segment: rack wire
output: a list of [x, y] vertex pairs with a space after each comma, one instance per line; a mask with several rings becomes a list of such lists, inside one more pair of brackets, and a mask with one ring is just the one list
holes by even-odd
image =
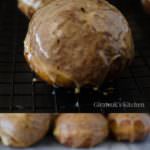
[[[133, 2], [125, 0], [118, 2], [113, 1], [120, 9], [124, 13], [128, 19], [134, 35], [135, 42], [136, 56], [134, 61], [131, 67], [127, 68], [120, 78], [115, 81], [109, 81], [105, 82], [103, 86], [97, 91], [95, 91], [89, 87], [82, 88], [80, 94], [74, 94], [74, 89], [68, 89], [57, 87], [51, 87], [45, 83], [41, 81], [36, 79], [36, 76], [32, 73], [24, 59], [23, 54], [23, 41], [27, 31], [28, 24], [28, 20], [21, 14], [17, 8], [16, 1], [1, 0], [0, 3], [0, 49], [0, 112], [69, 112], [136, 112], [148, 112], [150, 109], [150, 59], [150, 40], [149, 36], [150, 32], [150, 17], [143, 12], [139, 2]], [[106, 102], [137, 102], [146, 104], [144, 108], [123, 108], [102, 108], [96, 105], [105, 103]]]

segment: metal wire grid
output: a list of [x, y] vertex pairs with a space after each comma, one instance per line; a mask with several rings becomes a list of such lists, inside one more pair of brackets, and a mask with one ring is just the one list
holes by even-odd
[[[67, 89], [55, 87], [50, 87], [45, 83], [41, 81], [34, 82], [35, 76], [30, 70], [23, 57], [23, 44], [22, 42], [26, 33], [28, 22], [20, 12], [16, 8], [16, 2], [4, 0], [0, 2], [1, 19], [0, 26], [0, 95], [0, 111], [3, 112], [85, 112], [126, 111], [149, 111], [150, 85], [150, 39], [148, 38], [150, 31], [149, 27], [150, 23], [150, 18], [144, 14], [141, 13], [139, 6], [134, 6], [134, 11], [128, 8], [123, 8], [124, 12], [127, 16], [132, 28], [136, 45], [136, 57], [134, 61], [132, 66], [127, 69], [122, 75], [121, 78], [114, 82], [110, 81], [104, 84], [102, 88], [98, 91], [94, 91], [88, 87], [81, 89], [81, 94], [74, 94], [74, 89]], [[137, 109], [139, 110], [129, 109], [124, 110], [116, 109], [102, 109], [93, 107], [94, 102], [105, 102], [108, 101], [130, 101], [142, 102], [144, 101], [147, 107], [143, 110]], [[127, 14], [130, 12], [130, 15]]]

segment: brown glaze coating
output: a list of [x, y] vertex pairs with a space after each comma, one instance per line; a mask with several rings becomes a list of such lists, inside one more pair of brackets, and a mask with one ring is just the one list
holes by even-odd
[[109, 114], [109, 121], [110, 129], [114, 137], [119, 141], [124, 140], [132, 142], [142, 140], [149, 134], [150, 130], [150, 116], [147, 114], [133, 113], [128, 113], [122, 114], [124, 113], [119, 113], [117, 114]]
[[54, 0], [18, 0], [18, 8], [29, 18], [31, 18], [34, 13], [40, 8], [44, 6], [48, 3]]
[[58, 141], [62, 144], [64, 144], [71, 147], [78, 147], [76, 148], [83, 147], [91, 147], [102, 142], [108, 135], [108, 124], [106, 119], [100, 114], [62, 114], [57, 118], [54, 131], [54, 135]]
[[141, 0], [143, 5], [146, 12], [150, 14], [150, 0]]
[[18, 148], [31, 146], [43, 138], [47, 132], [49, 128], [50, 122], [50, 114], [0, 114], [0, 137], [3, 144], [7, 146], [18, 147]]
[[31, 21], [25, 42], [25, 50], [24, 54], [33, 71], [35, 71], [37, 75], [50, 84], [54, 84], [60, 86], [75, 86], [79, 87], [83, 86], [88, 85], [96, 86], [101, 84], [106, 78], [113, 79], [130, 63], [134, 56], [134, 49], [132, 37], [130, 29], [126, 20], [122, 14], [113, 6], [107, 2], [103, 0], [61, 0], [56, 0], [37, 11]]

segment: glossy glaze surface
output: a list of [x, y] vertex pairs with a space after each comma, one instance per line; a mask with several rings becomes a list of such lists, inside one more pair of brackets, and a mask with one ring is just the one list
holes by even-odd
[[134, 56], [134, 49], [132, 37], [130, 29], [126, 20], [122, 14], [115, 7], [111, 5], [107, 2], [103, 0], [92, 0], [94, 1], [88, 0], [60, 0], [56, 0], [38, 11], [31, 20], [25, 42], [25, 56], [32, 69], [44, 80], [50, 84], [54, 84], [60, 86], [75, 86], [79, 87], [87, 85], [97, 86], [102, 84], [104, 80], [108, 77], [111, 79], [113, 79], [130, 63]]
[[18, 6], [21, 11], [27, 16], [29, 17], [27, 18], [31, 18], [32, 16], [37, 10], [45, 5], [50, 2], [54, 0], [18, 0]]
[[14, 147], [28, 147], [34, 144], [39, 141], [45, 136], [48, 131], [50, 124], [50, 114], [0, 114], [0, 137], [4, 145]]
[[120, 141], [120, 140], [124, 140], [132, 142], [142, 140], [147, 136], [149, 135], [150, 131], [150, 116], [148, 114], [134, 113], [128, 113], [122, 114], [124, 113], [119, 113], [117, 114], [109, 114], [109, 122], [110, 128], [115, 138]]
[[54, 135], [61, 144], [64, 144], [71, 147], [91, 147], [102, 142], [108, 135], [108, 127], [107, 120], [100, 114], [62, 114], [57, 118], [54, 131]]

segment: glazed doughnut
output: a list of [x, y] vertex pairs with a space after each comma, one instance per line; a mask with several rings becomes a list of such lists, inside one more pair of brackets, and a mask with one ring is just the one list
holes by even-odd
[[62, 87], [71, 86], [80, 87], [88, 85], [93, 86], [97, 86], [101, 85], [106, 78], [113, 79], [117, 77], [132, 60], [134, 56], [134, 48], [131, 31], [125, 18], [120, 12], [119, 10], [104, 0], [74, 0], [56, 0], [37, 11], [34, 16], [31, 20], [28, 31], [25, 41], [25, 49], [24, 53], [25, 57], [31, 68], [39, 77], [47, 82], [51, 85], [64, 86]]
[[22, 148], [23, 147], [28, 147], [34, 144], [40, 140], [45, 136], [48, 131], [50, 124], [50, 114], [0, 114], [0, 138], [3, 144], [7, 146]]
[[148, 114], [134, 113], [126, 113], [124, 114], [121, 113], [117, 114], [109, 114], [109, 121], [110, 129], [114, 137], [119, 141], [124, 140], [132, 142], [142, 140], [149, 134], [150, 130], [150, 118]]
[[108, 135], [108, 123], [104, 116], [100, 114], [61, 114], [56, 120], [54, 131], [54, 135], [58, 141], [62, 144], [64, 144], [71, 147], [78, 147], [76, 148], [83, 147], [91, 147], [96, 145], [102, 142]]
[[31, 18], [34, 13], [40, 8], [52, 1], [54, 0], [18, 0], [18, 8], [29, 18]]

